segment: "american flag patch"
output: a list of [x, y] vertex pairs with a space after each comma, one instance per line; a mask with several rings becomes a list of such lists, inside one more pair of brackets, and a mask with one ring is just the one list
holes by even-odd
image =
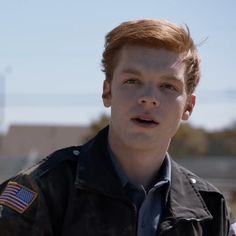
[[0, 199], [0, 204], [7, 206], [11, 208], [20, 213], [22, 213], [30, 206], [37, 196], [37, 193], [15, 182], [10, 181], [7, 185], [2, 193], [1, 192]]

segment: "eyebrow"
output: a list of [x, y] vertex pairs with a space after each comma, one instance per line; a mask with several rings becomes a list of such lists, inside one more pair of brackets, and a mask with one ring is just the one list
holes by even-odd
[[122, 70], [122, 73], [129, 74], [133, 74], [139, 76], [143, 74], [138, 70], [129, 68], [124, 68], [126, 69]]
[[181, 82], [182, 84], [183, 81], [177, 77], [173, 75], [165, 75], [161, 76], [161, 79], [164, 80], [176, 82]]
[[[173, 75], [167, 75], [169, 74], [165, 75], [164, 75], [160, 77], [162, 79], [160, 80], [172, 82], [180, 84], [184, 84], [184, 81], [183, 81], [177, 77]], [[122, 73], [127, 74], [132, 74], [137, 76], [141, 76], [142, 74], [143, 73], [139, 71], [139, 70], [131, 68], [124, 68], [126, 69], [122, 70]]]

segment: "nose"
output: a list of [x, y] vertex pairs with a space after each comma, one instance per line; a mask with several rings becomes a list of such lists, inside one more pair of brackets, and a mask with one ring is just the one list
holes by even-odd
[[160, 104], [160, 100], [157, 95], [157, 92], [152, 89], [147, 89], [147, 90], [144, 95], [142, 95], [139, 99], [138, 103], [141, 105], [151, 107], [158, 107]]
[[152, 97], [151, 97], [144, 96], [139, 99], [139, 104], [142, 105], [151, 106], [155, 107], [159, 106], [160, 102], [156, 99]]

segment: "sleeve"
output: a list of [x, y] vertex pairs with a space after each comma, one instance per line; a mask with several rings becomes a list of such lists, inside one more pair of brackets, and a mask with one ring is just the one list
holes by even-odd
[[15, 178], [0, 185], [0, 229], [1, 235], [8, 236], [23, 236], [27, 235], [36, 236], [43, 235], [52, 236], [53, 234], [49, 215], [50, 217], [49, 209], [47, 206], [45, 198], [35, 181], [26, 176], [21, 177], [19, 176]]

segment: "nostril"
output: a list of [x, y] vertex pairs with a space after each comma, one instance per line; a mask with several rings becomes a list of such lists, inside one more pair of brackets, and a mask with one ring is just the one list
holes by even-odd
[[149, 104], [150, 105], [157, 106], [159, 102], [154, 98], [148, 97], [143, 97], [139, 99], [139, 103], [142, 104], [148, 105]]

